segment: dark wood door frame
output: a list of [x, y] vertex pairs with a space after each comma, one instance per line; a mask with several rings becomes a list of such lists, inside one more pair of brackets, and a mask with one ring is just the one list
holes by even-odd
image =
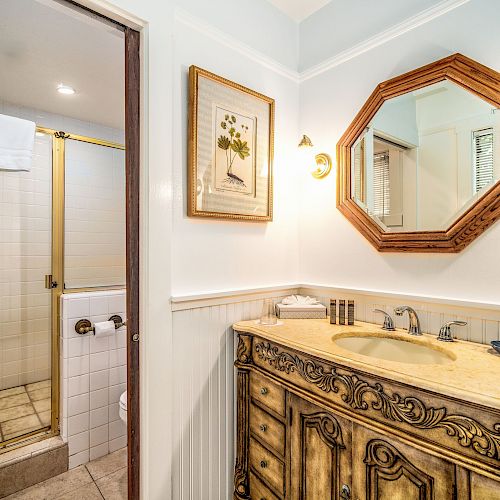
[[125, 132], [126, 210], [126, 271], [127, 343], [127, 425], [128, 447], [128, 500], [140, 500], [140, 406], [139, 391], [140, 387], [139, 372], [139, 210], [140, 198], [140, 32], [80, 4], [78, 0], [64, 0], [67, 4], [84, 11], [92, 17], [100, 19], [124, 32], [125, 38], [124, 56], [125, 60]]
[[126, 235], [127, 329], [128, 334], [127, 349], [127, 417], [128, 447], [128, 500], [140, 500], [140, 426], [139, 371], [139, 234], [140, 174], [140, 32], [127, 27], [125, 31], [125, 131], [126, 153]]

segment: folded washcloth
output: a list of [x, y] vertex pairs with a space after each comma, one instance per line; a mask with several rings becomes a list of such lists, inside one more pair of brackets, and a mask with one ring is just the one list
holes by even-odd
[[297, 295], [293, 295], [286, 297], [282, 300], [281, 304], [285, 305], [306, 306], [316, 305], [319, 304], [319, 301], [313, 297]]
[[9, 170], [13, 170], [30, 171], [31, 167], [35, 133], [36, 126], [34, 122], [10, 116], [0, 114], [0, 169]]

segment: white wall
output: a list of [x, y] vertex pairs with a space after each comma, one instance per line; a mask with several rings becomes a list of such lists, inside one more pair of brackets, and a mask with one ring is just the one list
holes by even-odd
[[[179, 20], [175, 23], [174, 80], [174, 143], [179, 146], [174, 148], [173, 190], [172, 293], [176, 295], [208, 291], [270, 285], [296, 280], [298, 269], [298, 194], [296, 178], [296, 152], [299, 135], [298, 128], [298, 84], [249, 59], [220, 41], [213, 40]], [[192, 64], [197, 65], [276, 99], [274, 173], [274, 219], [272, 223], [254, 223], [219, 221], [188, 218], [186, 214], [187, 134], [188, 68]]]
[[305, 19], [299, 26], [300, 37], [299, 54], [299, 70], [303, 71], [327, 59], [350, 49], [354, 46], [404, 20], [438, 4], [441, 0], [379, 0], [375, 2], [368, 0], [347, 1], [341, 0], [333, 0], [318, 11]]
[[390, 140], [392, 139], [399, 144], [405, 143], [409, 146], [418, 146], [419, 140], [417, 124], [417, 117], [415, 97], [411, 94], [407, 94], [385, 102], [376, 114], [371, 122], [374, 132]]
[[[458, 255], [442, 255], [422, 254], [418, 255], [378, 253], [336, 208], [334, 175], [319, 183], [305, 174], [302, 183], [300, 239], [300, 277], [306, 282], [334, 284], [338, 286], [494, 302], [500, 301], [498, 254], [500, 243], [500, 225], [494, 226]], [[379, 82], [456, 52], [460, 52], [492, 68], [500, 70], [500, 40], [497, 36], [496, 20], [500, 14], [500, 4], [491, 0], [473, 0], [441, 16], [346, 62], [302, 83], [301, 88], [301, 129], [309, 134], [318, 145], [319, 149], [334, 154], [336, 143], [359, 109]], [[471, 26], [482, 26], [479, 30]]]

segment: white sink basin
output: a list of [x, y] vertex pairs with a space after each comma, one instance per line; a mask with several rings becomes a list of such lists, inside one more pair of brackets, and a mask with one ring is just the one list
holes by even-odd
[[454, 361], [453, 355], [421, 343], [415, 343], [396, 338], [364, 335], [357, 336], [349, 336], [333, 339], [334, 343], [338, 346], [349, 351], [365, 356], [390, 361], [413, 364], [437, 364], [441, 365]]

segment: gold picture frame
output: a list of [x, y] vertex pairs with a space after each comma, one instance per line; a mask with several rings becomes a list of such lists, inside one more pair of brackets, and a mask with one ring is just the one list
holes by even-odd
[[188, 216], [208, 218], [268, 222], [273, 220], [273, 169], [274, 135], [274, 99], [264, 95], [196, 66], [190, 66], [189, 71], [189, 116], [188, 163]]

